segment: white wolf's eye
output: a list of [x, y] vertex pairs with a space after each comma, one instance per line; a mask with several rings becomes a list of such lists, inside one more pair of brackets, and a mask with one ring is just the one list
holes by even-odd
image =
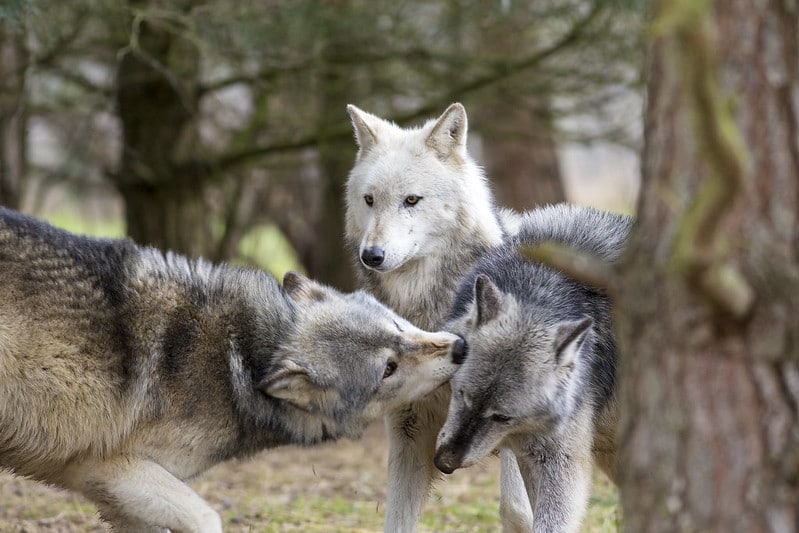
[[492, 421], [500, 423], [506, 423], [510, 421], [511, 417], [499, 414], [495, 414], [490, 417]]
[[369, 206], [371, 207], [373, 204], [373, 196], [369, 194], [368, 194], [364, 196], [365, 203]]
[[416, 195], [410, 195], [405, 198], [404, 202], [406, 206], [412, 206], [417, 204], [421, 198], [422, 197], [420, 197]]
[[394, 373], [398, 366], [396, 362], [392, 361], [391, 361], [387, 363], [387, 364], [384, 371], [383, 378], [384, 379], [389, 377]]

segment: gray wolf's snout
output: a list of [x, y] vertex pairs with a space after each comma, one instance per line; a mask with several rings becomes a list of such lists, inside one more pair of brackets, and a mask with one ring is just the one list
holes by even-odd
[[435, 453], [434, 462], [436, 468], [445, 474], [452, 474], [460, 465], [460, 458], [456, 455], [454, 451], [445, 448], [441, 448]]
[[453, 363], [458, 365], [462, 364], [465, 360], [467, 353], [467, 344], [462, 338], [458, 338], [453, 344], [451, 355]]
[[371, 267], [376, 267], [380, 266], [383, 262], [385, 258], [385, 253], [383, 249], [379, 247], [374, 246], [369, 248], [364, 249], [361, 255], [361, 259], [364, 265]]

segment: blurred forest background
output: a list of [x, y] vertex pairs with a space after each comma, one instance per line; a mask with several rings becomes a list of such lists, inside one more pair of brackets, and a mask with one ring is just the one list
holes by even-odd
[[[638, 214], [628, 253], [616, 269], [599, 269], [614, 297], [619, 345], [620, 497], [626, 531], [799, 531], [799, 210], [799, 7], [794, 0], [485, 0], [298, 0], [290, 1], [250, 0], [0, 0], [0, 204], [31, 212], [77, 231], [131, 236], [135, 241], [215, 260], [234, 260], [264, 266], [278, 273], [301, 266], [313, 277], [348, 290], [352, 285], [351, 259], [344, 255], [342, 188], [356, 151], [345, 106], [349, 103], [407, 126], [438, 115], [453, 101], [464, 102], [470, 117], [470, 149], [489, 174], [500, 204], [520, 209], [566, 199]], [[197, 489], [225, 512], [232, 530], [270, 530], [265, 494], [293, 501], [295, 530], [334, 530], [343, 509], [306, 514], [295, 496], [327, 485], [316, 500], [364, 510], [353, 522], [378, 530], [386, 480], [370, 478], [385, 461], [378, 431], [369, 440], [338, 444], [329, 474], [317, 476], [312, 456], [294, 450], [269, 452], [276, 468], [261, 462], [220, 467], [218, 482]], [[424, 531], [497, 531], [496, 478], [473, 467], [462, 474], [463, 501], [434, 492], [429, 520]], [[616, 491], [605, 486], [592, 499], [586, 531], [613, 531], [619, 527]], [[9, 476], [0, 486], [0, 512], [11, 508], [14, 532], [34, 489]], [[252, 474], [271, 480], [277, 470], [287, 475], [274, 490], [259, 483], [236, 497], [231, 484]], [[345, 485], [328, 485], [347, 472]]]
[[348, 290], [353, 287], [352, 260], [344, 255], [342, 185], [354, 159], [355, 145], [345, 106], [349, 103], [407, 126], [438, 116], [452, 101], [464, 102], [470, 117], [470, 149], [491, 178], [500, 204], [521, 210], [566, 198], [623, 211], [632, 210], [637, 186], [637, 155], [640, 142], [643, 3], [632, 0], [440, 1], [390, 0], [199, 1], [189, 0], [1, 0], [0, 19], [0, 204], [33, 213], [80, 231], [130, 236], [137, 242], [215, 260], [237, 260], [268, 268], [279, 275], [288, 268], [301, 268], [316, 278]]

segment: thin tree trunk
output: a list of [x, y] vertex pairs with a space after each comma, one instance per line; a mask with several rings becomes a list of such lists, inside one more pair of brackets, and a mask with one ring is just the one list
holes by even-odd
[[[622, 355], [619, 372], [621, 388], [621, 492], [626, 532], [719, 531], [730, 532], [795, 531], [799, 528], [799, 311], [799, 113], [795, 97], [799, 92], [798, 15], [792, 2], [728, 0], [708, 9], [707, 17], [674, 17], [677, 3], [661, 2], [655, 25], [661, 36], [653, 44], [649, 74], [639, 224], [623, 269], [618, 306]], [[718, 289], [713, 272], [732, 273], [725, 288]], [[714, 210], [703, 210], [711, 198], [722, 198]]]

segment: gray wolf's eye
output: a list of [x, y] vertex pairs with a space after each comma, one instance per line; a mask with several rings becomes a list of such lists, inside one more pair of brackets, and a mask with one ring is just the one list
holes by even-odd
[[373, 204], [373, 196], [369, 194], [368, 194], [364, 196], [364, 200], [367, 205], [371, 207]]
[[421, 198], [420, 196], [414, 195], [410, 195], [405, 198], [404, 202], [405, 206], [413, 206], [417, 204]]
[[504, 415], [496, 414], [495, 414], [491, 416], [491, 420], [495, 422], [502, 423], [506, 423], [510, 421], [511, 419], [512, 418]]
[[393, 361], [389, 361], [391, 362], [388, 362], [385, 368], [383, 376], [383, 379], [387, 378], [393, 374], [397, 368], [397, 363]]

